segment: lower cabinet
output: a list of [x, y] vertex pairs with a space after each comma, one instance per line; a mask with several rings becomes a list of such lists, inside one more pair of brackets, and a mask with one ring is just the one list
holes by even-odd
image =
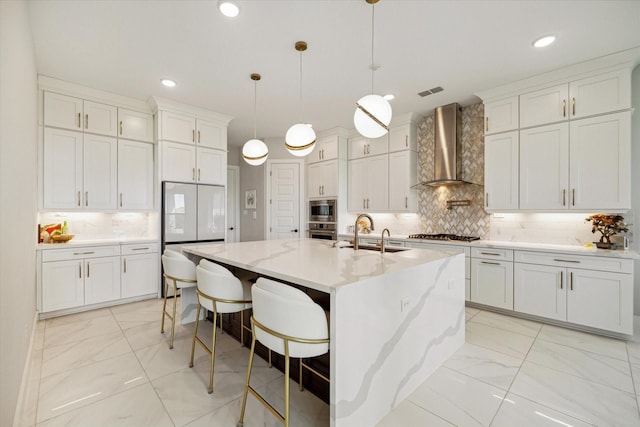
[[502, 249], [472, 248], [471, 253], [471, 284], [470, 301], [506, 309], [513, 310], [513, 251]]
[[632, 334], [633, 314], [633, 261], [627, 259], [580, 256], [522, 251], [516, 251], [514, 300], [514, 310], [521, 312], [596, 328], [627, 334]]
[[122, 245], [122, 250], [120, 276], [121, 296], [125, 298], [133, 297], [152, 294], [157, 294], [159, 281], [158, 278], [158, 244], [140, 244]]

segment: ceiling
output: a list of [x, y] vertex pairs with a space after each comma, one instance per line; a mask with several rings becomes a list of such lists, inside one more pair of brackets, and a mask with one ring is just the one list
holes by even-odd
[[[254, 135], [254, 84], [249, 74], [259, 72], [263, 79], [257, 83], [257, 138], [283, 137], [287, 129], [301, 119], [312, 124], [316, 132], [338, 126], [352, 129], [355, 100], [371, 92], [371, 36], [372, 6], [361, 0], [238, 0], [242, 13], [233, 19], [220, 15], [215, 0], [72, 0], [30, 0], [29, 4], [38, 73], [48, 76], [143, 100], [155, 95], [233, 116], [228, 132], [229, 144], [241, 145]], [[395, 93], [396, 99], [391, 102], [395, 116], [410, 112], [429, 115], [435, 107], [457, 101], [464, 106], [479, 101], [474, 93], [589, 59], [640, 46], [640, 1], [583, 1], [381, 0], [375, 7], [374, 63], [380, 66], [374, 77], [376, 94]], [[535, 38], [551, 33], [557, 35], [556, 44], [537, 50], [530, 45]], [[298, 39], [308, 42], [308, 50], [302, 54], [302, 110], [300, 102], [300, 55], [293, 47]], [[445, 91], [423, 98], [416, 93], [440, 85]], [[162, 87], [159, 80], [165, 76], [178, 81], [174, 89]]]

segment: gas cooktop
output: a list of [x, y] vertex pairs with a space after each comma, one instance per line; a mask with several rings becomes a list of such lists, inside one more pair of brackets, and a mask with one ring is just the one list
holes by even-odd
[[408, 236], [408, 238], [413, 239], [433, 240], [446, 241], [461, 241], [468, 242], [478, 240], [480, 239], [480, 237], [468, 236], [464, 236], [452, 234], [446, 234], [443, 233], [439, 234], [413, 234]]

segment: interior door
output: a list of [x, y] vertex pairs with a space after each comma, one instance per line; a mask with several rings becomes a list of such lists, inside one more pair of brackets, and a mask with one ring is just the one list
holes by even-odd
[[300, 237], [300, 163], [272, 163], [270, 174], [270, 216], [269, 239], [284, 239]]
[[164, 242], [174, 242], [193, 241], [197, 239], [196, 218], [196, 210], [197, 202], [196, 185], [183, 183], [163, 182], [163, 212]]
[[225, 188], [222, 186], [206, 185], [197, 185], [197, 240], [213, 240], [224, 239], [225, 235]]
[[239, 186], [239, 175], [240, 171], [239, 166], [229, 165], [227, 169], [227, 192], [226, 221], [227, 225], [226, 242], [235, 242], [239, 241], [239, 213], [240, 209]]

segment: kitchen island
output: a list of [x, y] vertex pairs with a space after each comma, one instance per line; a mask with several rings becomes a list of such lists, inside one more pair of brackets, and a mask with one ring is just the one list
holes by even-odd
[[192, 246], [183, 250], [188, 253], [265, 276], [328, 294], [330, 302], [330, 398], [331, 426], [373, 426], [409, 395], [464, 343], [465, 312], [464, 307], [464, 255], [419, 249], [412, 249], [382, 254], [377, 251], [334, 247], [330, 241], [310, 239], [295, 239]]

